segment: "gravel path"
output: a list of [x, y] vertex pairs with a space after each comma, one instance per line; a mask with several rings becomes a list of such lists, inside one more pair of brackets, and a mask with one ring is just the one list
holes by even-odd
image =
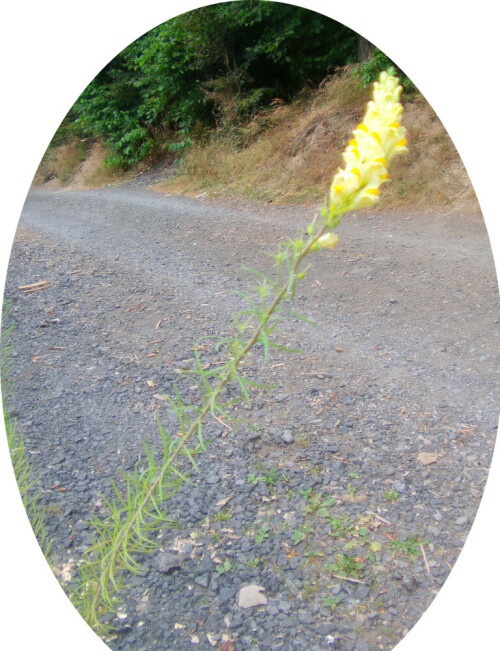
[[[338, 230], [340, 242], [334, 252], [320, 252], [297, 294], [295, 309], [317, 323], [314, 327], [292, 318], [281, 327], [281, 343], [303, 351], [295, 355], [274, 354], [266, 366], [257, 354], [247, 364], [250, 377], [276, 385], [274, 390], [256, 393], [253, 408], [240, 411], [249, 421], [229, 428], [212, 419], [205, 432], [214, 439], [199, 461], [202, 471], [194, 487], [184, 486], [172, 500], [170, 514], [176, 525], [161, 532], [161, 551], [143, 560], [144, 572], [125, 595], [117, 634], [107, 641], [111, 649], [149, 650], [204, 649], [340, 649], [361, 651], [392, 648], [421, 616], [447, 577], [465, 541], [481, 497], [492, 454], [498, 417], [497, 386], [498, 291], [488, 239], [482, 222], [469, 216], [372, 214], [348, 215]], [[156, 414], [166, 426], [171, 422], [166, 402], [154, 396], [172, 392], [175, 381], [189, 395], [193, 387], [176, 372], [191, 363], [193, 342], [202, 335], [227, 333], [228, 319], [244, 306], [232, 289], [245, 291], [253, 281], [244, 265], [266, 270], [278, 240], [292, 235], [311, 218], [311, 211], [157, 195], [140, 182], [94, 191], [29, 192], [12, 252], [5, 297], [11, 299], [13, 390], [7, 404], [27, 442], [59, 568], [71, 568], [92, 541], [86, 520], [104, 509], [100, 495], [108, 496], [121, 469], [131, 469], [143, 453], [142, 441], [158, 445]], [[247, 608], [237, 606], [241, 587], [260, 585], [268, 603]], [[19, 287], [45, 280], [51, 286], [27, 293]]]

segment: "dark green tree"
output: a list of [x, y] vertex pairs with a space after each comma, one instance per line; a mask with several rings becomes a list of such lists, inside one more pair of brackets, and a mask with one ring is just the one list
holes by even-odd
[[346, 27], [322, 15], [293, 5], [257, 0], [243, 0], [212, 5], [178, 16], [145, 34], [115, 57], [96, 77], [78, 99], [73, 109], [78, 127], [85, 135], [105, 140], [112, 150], [111, 164], [129, 165], [145, 158], [153, 150], [158, 135], [168, 130], [187, 134], [197, 124], [204, 128], [223, 122], [243, 120], [276, 97], [288, 102], [307, 84], [314, 86], [337, 67], [357, 59], [358, 36]]

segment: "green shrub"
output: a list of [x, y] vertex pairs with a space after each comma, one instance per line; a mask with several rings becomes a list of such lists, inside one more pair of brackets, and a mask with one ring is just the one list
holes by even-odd
[[356, 61], [357, 35], [346, 27], [320, 14], [293, 5], [257, 0], [244, 0], [206, 6], [179, 16], [151, 30], [118, 54], [95, 78], [84, 91], [71, 110], [74, 115], [72, 126], [87, 136], [104, 140], [113, 152], [107, 161], [108, 165], [129, 166], [149, 156], [157, 145], [157, 134], [182, 132], [181, 144], [176, 136], [161, 147], [178, 152], [190, 144], [189, 135], [201, 125], [205, 129], [218, 125], [237, 124], [252, 117], [254, 113], [277, 97], [289, 102], [305, 85], [316, 85], [337, 67]]
[[373, 82], [377, 80], [381, 72], [385, 70], [394, 75], [398, 76], [400, 83], [406, 91], [415, 89], [414, 84], [405, 74], [401, 69], [397, 67], [391, 59], [383, 52], [376, 48], [372, 53], [369, 59], [364, 63], [355, 69], [354, 73], [360, 80], [363, 89]]

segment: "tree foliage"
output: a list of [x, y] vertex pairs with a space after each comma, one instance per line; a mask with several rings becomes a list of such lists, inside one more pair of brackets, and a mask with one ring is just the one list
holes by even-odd
[[380, 73], [384, 70], [392, 70], [398, 77], [400, 83], [407, 92], [415, 88], [413, 83], [405, 73], [383, 52], [379, 48], [374, 48], [367, 59], [354, 73], [359, 77], [362, 87], [366, 87], [377, 79]]
[[337, 67], [356, 60], [357, 48], [357, 35], [346, 27], [320, 14], [292, 5], [256, 0], [242, 0], [207, 6], [177, 17], [148, 32], [121, 52], [96, 76], [77, 101], [71, 114], [76, 115], [76, 125], [81, 134], [105, 140], [114, 153], [108, 162], [112, 164], [130, 165], [143, 159], [170, 133], [187, 135], [197, 127], [202, 128], [243, 120], [277, 97], [287, 102], [307, 84], [315, 85]]

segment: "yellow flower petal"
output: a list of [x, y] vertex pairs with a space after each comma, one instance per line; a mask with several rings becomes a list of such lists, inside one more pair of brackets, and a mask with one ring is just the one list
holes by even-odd
[[318, 239], [317, 243], [320, 248], [334, 248], [339, 240], [338, 236], [332, 232], [328, 232], [322, 236]]

